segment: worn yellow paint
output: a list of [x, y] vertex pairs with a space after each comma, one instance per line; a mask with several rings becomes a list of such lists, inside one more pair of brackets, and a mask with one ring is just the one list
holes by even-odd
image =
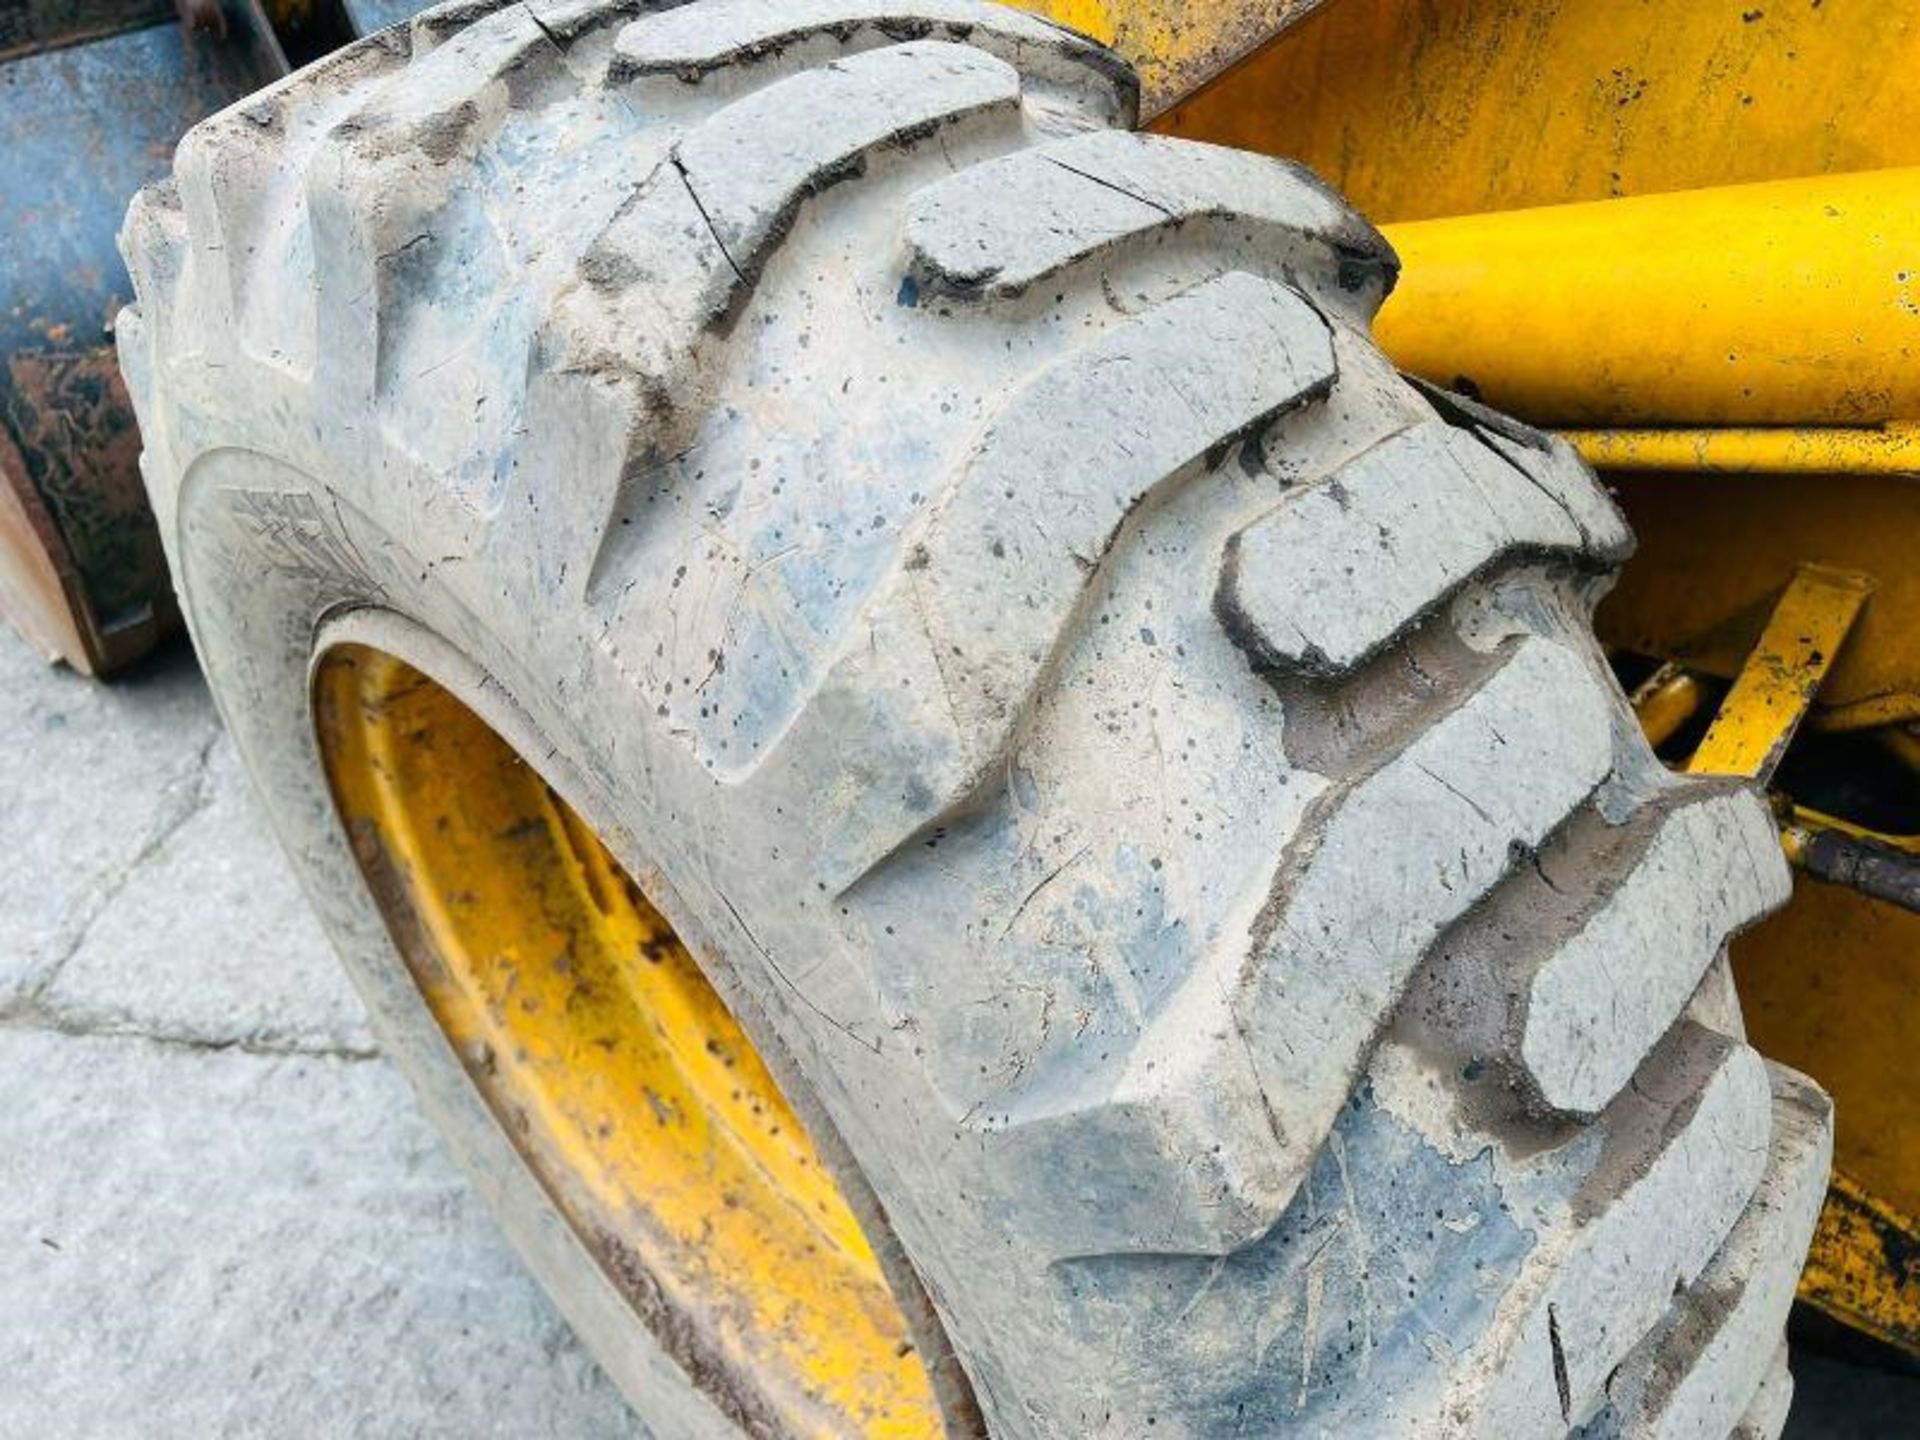
[[1386, 232], [1403, 259], [1403, 280], [1376, 325], [1381, 343], [1402, 367], [1444, 384], [1465, 378], [1473, 392], [1536, 423], [1585, 427], [1712, 425], [1870, 426], [1920, 417], [1920, 243], [1910, 222], [1920, 205], [1920, 169], [1903, 169], [1736, 186], [1392, 226]]
[[1766, 783], [1778, 765], [1875, 585], [1870, 576], [1814, 565], [1801, 565], [1795, 570], [1760, 637], [1687, 765], [1692, 773], [1741, 775]]
[[1324, 0], [1220, 0], [1216, 3], [1194, 4], [1187, 0], [1011, 0], [1015, 7], [1039, 13], [1112, 46], [1134, 66], [1142, 82], [1142, 116], [1152, 118], [1239, 63]]
[[801, 1435], [930, 1436], [942, 1428], [928, 1376], [855, 1215], [749, 1040], [671, 927], [574, 812], [471, 710], [403, 661], [360, 646], [330, 651], [316, 678], [317, 721], [338, 805], [395, 935], [432, 1011], [480, 1090], [608, 1275], [698, 1380], [760, 1428]]
[[1784, 4], [1747, 0], [1338, 0], [1308, 15], [1256, 56], [1159, 121], [1163, 131], [1299, 159], [1314, 168], [1377, 220], [1401, 221], [1920, 163], [1920, 17], [1909, 6], [1852, 0]]
[[1801, 1281], [1800, 1296], [1855, 1328], [1902, 1348], [1920, 1353], [1920, 1221], [1890, 1205], [1843, 1171], [1835, 1170]]
[[1802, 1283], [1800, 1296], [1839, 1319], [1920, 1354], [1920, 1295], [1910, 1245], [1920, 1243], [1920, 1231], [1911, 1224], [1884, 1234], [1861, 1220], [1876, 1213], [1910, 1217], [1920, 1213], [1920, 1127], [1914, 1124], [1911, 1099], [1920, 1083], [1920, 1048], [1913, 1044], [1914, 997], [1920, 993], [1920, 914], [1802, 875], [1790, 905], [1732, 943], [1732, 961], [1750, 1038], [1764, 1054], [1813, 1076], [1835, 1097], [1837, 1171]]
[[1054, 0], [1042, 8], [1049, 18], [1111, 46], [1123, 25], [1116, 6], [1104, 0]]
[[1817, 1079], [1835, 1098], [1836, 1150], [1840, 1165], [1862, 1186], [1906, 1214], [1920, 1213], [1920, 1127], [1913, 1124], [1913, 1095], [1920, 1090], [1920, 1048], [1913, 1043], [1915, 995], [1920, 995], [1920, 915], [1804, 875], [1796, 884], [1794, 902], [1733, 942], [1733, 963], [1750, 1037], [1760, 1051]]
[[1800, 427], [1603, 429], [1562, 431], [1562, 435], [1593, 467], [1618, 471], [1703, 471], [1734, 474], [1788, 474], [1818, 477], [1837, 473], [1910, 475], [1920, 473], [1920, 423], [1903, 421], [1872, 427]]

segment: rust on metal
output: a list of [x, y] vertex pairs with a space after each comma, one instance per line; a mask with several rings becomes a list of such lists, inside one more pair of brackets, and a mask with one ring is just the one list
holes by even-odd
[[164, 174], [178, 138], [196, 121], [353, 37], [348, 9], [332, 0], [242, 0], [182, 5], [183, 23], [168, 0], [29, 0], [0, 9], [0, 152], [7, 155], [0, 202], [0, 613], [36, 647], [88, 673], [103, 673], [139, 657], [165, 636], [178, 617], [158, 534], [143, 497], [135, 417], [115, 364], [110, 327], [133, 295], [115, 241], [128, 201], [141, 185]]
[[[0, 480], [9, 494], [8, 510], [26, 523], [0, 527], [0, 555], [17, 578], [3, 592], [10, 615], [31, 640], [89, 674], [111, 670], [149, 651], [177, 619], [160, 540], [149, 513], [138, 470], [140, 443], [132, 409], [109, 346], [89, 350], [16, 353], [6, 358], [6, 383], [0, 387], [0, 426], [7, 440], [0, 448]], [[42, 576], [57, 577], [57, 589], [48, 585]]]

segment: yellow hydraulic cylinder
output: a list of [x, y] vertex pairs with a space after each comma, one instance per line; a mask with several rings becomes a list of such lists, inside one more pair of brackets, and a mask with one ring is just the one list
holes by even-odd
[[1631, 697], [1631, 703], [1649, 744], [1657, 748], [1663, 745], [1698, 713], [1707, 698], [1707, 692], [1699, 678], [1673, 662], [1667, 662], [1635, 689]]
[[1867, 427], [1920, 415], [1920, 230], [1920, 167], [1751, 184], [1417, 222], [1387, 227], [1404, 263], [1402, 283], [1379, 318], [1381, 340], [1400, 366], [1543, 424], [1586, 427], [1699, 425]]
[[1734, 474], [1779, 474], [1826, 476], [1841, 474], [1908, 475], [1920, 473], [1920, 422], [1901, 421], [1873, 427], [1781, 426], [1566, 430], [1562, 435], [1592, 465], [1601, 470], [1664, 473], [1694, 471]]

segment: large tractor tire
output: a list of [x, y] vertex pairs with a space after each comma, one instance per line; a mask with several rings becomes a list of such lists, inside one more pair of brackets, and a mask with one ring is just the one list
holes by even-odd
[[1590, 632], [1590, 610], [1631, 541], [1609, 499], [1564, 445], [1396, 375], [1368, 339], [1396, 263], [1380, 237], [1305, 172], [1267, 158], [1133, 135], [1134, 81], [1108, 53], [1030, 17], [960, 0], [713, 0], [684, 7], [542, 0], [446, 7], [348, 49], [194, 130], [124, 232], [139, 299], [118, 325], [155, 504], [204, 666], [271, 815], [398, 1061], [518, 1247], [655, 1433], [1120, 1435], [1774, 1433], [1790, 1390], [1778, 1337], [1827, 1171], [1827, 1102], [1745, 1045], [1723, 944], [1788, 893], [1765, 806], [1737, 784], [1671, 776], [1651, 756]]

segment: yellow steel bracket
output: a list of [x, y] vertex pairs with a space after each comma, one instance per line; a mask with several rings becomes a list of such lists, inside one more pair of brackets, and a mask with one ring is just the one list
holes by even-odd
[[1693, 773], [1749, 776], [1763, 784], [1770, 780], [1876, 583], [1866, 575], [1806, 563], [1798, 567], [1755, 646], [1686, 768]]
[[1910, 1350], [1920, 1349], [1920, 1249], [1913, 1241], [1920, 1233], [1920, 1222], [1894, 1209], [1842, 1171], [1833, 1171], [1828, 1197], [1800, 1285], [1801, 1297], [1882, 1341]]

